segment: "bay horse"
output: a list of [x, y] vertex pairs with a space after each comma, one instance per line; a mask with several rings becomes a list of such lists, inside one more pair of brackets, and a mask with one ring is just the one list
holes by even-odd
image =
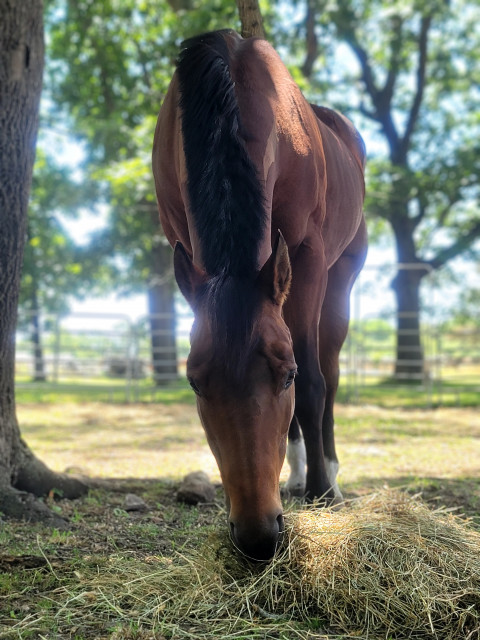
[[179, 288], [195, 312], [186, 374], [197, 399], [198, 412], [219, 468], [225, 491], [232, 541], [248, 558], [270, 560], [274, 554], [284, 527], [279, 479], [286, 452], [292, 470], [286, 490], [309, 499], [342, 500], [336, 481], [338, 465], [334, 442], [333, 405], [339, 378], [339, 352], [348, 330], [350, 289], [366, 257], [366, 234], [363, 213], [365, 148], [360, 136], [348, 119], [327, 108], [309, 105], [271, 45], [261, 38], [243, 39], [231, 29], [194, 37], [183, 44], [175, 72], [159, 114], [153, 146], [153, 168], [160, 218], [166, 237], [174, 249], [174, 271]]

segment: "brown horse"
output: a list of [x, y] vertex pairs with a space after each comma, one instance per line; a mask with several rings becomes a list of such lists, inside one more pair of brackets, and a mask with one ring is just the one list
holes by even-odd
[[262, 561], [272, 558], [284, 526], [278, 480], [287, 448], [292, 473], [286, 487], [293, 493], [329, 501], [342, 499], [335, 480], [338, 466], [334, 443], [333, 403], [338, 383], [339, 352], [347, 333], [350, 290], [366, 256], [366, 235], [363, 214], [365, 148], [359, 134], [346, 118], [328, 109], [309, 105], [272, 47], [261, 38], [243, 39], [233, 31], [220, 31], [187, 40], [158, 118], [153, 150], [153, 166], [161, 223], [173, 247], [176, 281], [195, 314], [186, 374], [197, 397], [198, 412], [218, 464], [226, 494], [232, 540], [245, 555]]

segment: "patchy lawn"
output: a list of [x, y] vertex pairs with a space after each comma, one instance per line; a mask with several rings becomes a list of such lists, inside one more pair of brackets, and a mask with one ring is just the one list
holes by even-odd
[[[220, 481], [217, 466], [208, 446], [194, 406], [182, 404], [158, 405], [113, 405], [98, 403], [86, 403], [82, 405], [24, 405], [19, 407], [18, 414], [23, 436], [38, 456], [54, 469], [59, 471], [72, 467], [89, 476], [105, 478], [161, 478], [174, 482], [190, 471], [203, 469], [215, 483]], [[389, 409], [339, 405], [336, 412], [336, 436], [340, 467], [339, 484], [348, 493], [356, 493], [386, 484], [395, 486], [417, 484], [421, 487], [430, 479], [437, 484], [454, 485], [460, 481], [477, 486], [480, 476], [480, 421], [478, 409], [456, 408], [441, 408], [434, 410]], [[285, 468], [281, 477], [286, 480], [289, 470]]]
[[[0, 521], [0, 638], [145, 640], [149, 638], [282, 638], [334, 638], [321, 631], [325, 621], [313, 619], [307, 624], [290, 620], [283, 625], [260, 610], [252, 613], [254, 619], [227, 635], [221, 611], [210, 611], [205, 619], [193, 621], [191, 626], [158, 623], [162, 616], [156, 611], [157, 626], [153, 627], [144, 601], [132, 601], [134, 590], [125, 587], [151, 574], [153, 586], [158, 572], [168, 566], [189, 565], [192, 557], [218, 532], [226, 529], [219, 475], [193, 406], [180, 404], [160, 405], [114, 405], [87, 403], [80, 405], [22, 405], [17, 409], [23, 436], [39, 457], [56, 470], [73, 468], [95, 478], [110, 479], [107, 487], [92, 490], [88, 496], [71, 502], [49, 498], [50, 506], [71, 521], [70, 531], [52, 531], [38, 525]], [[475, 409], [404, 410], [341, 406], [337, 410], [337, 444], [341, 463], [340, 486], [347, 497], [364, 495], [385, 486], [404, 488], [409, 494], [418, 493], [434, 508], [443, 506], [480, 523], [480, 420]], [[176, 486], [185, 472], [203, 468], [217, 485], [217, 498], [214, 504], [192, 507], [176, 503]], [[125, 512], [125, 493], [135, 493], [147, 503], [147, 512]]]

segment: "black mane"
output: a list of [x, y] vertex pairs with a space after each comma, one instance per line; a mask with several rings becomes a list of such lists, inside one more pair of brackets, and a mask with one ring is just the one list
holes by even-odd
[[254, 165], [248, 155], [242, 133], [240, 114], [229, 66], [229, 53], [222, 32], [213, 32], [185, 41], [179, 58], [177, 70], [179, 80], [184, 152], [187, 168], [189, 205], [200, 242], [203, 265], [209, 276], [253, 277], [258, 268], [258, 253], [265, 226], [265, 216], [263, 190]]
[[204, 292], [203, 300], [207, 308], [215, 341], [215, 349], [225, 366], [225, 374], [235, 380], [240, 381], [253, 345], [255, 317], [258, 310], [258, 292], [254, 282], [259, 268], [258, 254], [265, 227], [264, 193], [256, 168], [246, 150], [235, 86], [230, 73], [229, 52], [222, 32], [213, 32], [184, 41], [177, 68], [179, 83], [184, 153], [187, 167], [189, 205], [200, 244], [203, 266], [210, 277]]

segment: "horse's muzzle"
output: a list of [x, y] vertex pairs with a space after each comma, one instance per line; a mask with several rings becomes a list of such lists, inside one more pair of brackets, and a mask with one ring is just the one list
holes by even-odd
[[284, 528], [284, 521], [282, 512], [266, 520], [260, 524], [251, 523], [247, 524], [230, 520], [230, 529], [232, 540], [234, 545], [243, 555], [252, 560], [263, 562], [268, 561], [272, 559], [280, 543]]

